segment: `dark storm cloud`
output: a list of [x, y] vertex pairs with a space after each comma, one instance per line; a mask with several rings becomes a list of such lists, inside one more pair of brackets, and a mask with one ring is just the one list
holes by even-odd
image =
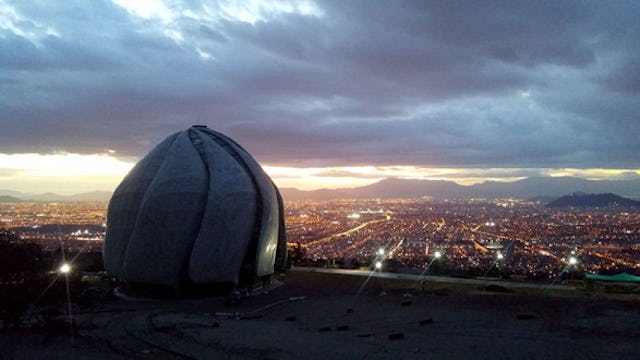
[[140, 17], [108, 1], [76, 4], [68, 2], [0, 3], [0, 7], [9, 7], [12, 26], [0, 25], [0, 123], [0, 153], [65, 151], [91, 153], [113, 148], [120, 154], [137, 157], [167, 135], [195, 123], [204, 123], [235, 138], [261, 161], [276, 165], [336, 166], [341, 165], [404, 165], [466, 167], [608, 167], [639, 168], [640, 86], [636, 59], [640, 59], [638, 5], [634, 2], [576, 2], [572, 1], [512, 2], [398, 2], [338, 1], [316, 2], [321, 14], [288, 13], [262, 9], [253, 23], [239, 21], [223, 7], [193, 1], [167, 6], [168, 12]]

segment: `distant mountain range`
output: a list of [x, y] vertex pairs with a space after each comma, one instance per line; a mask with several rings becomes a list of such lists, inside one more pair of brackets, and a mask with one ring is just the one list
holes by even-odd
[[52, 193], [35, 194], [31, 193], [23, 193], [15, 191], [0, 189], [0, 203], [15, 202], [106, 202], [111, 198], [112, 192], [106, 191], [97, 191], [68, 195], [63, 195]]
[[637, 201], [622, 197], [611, 193], [601, 194], [572, 193], [572, 194], [563, 196], [547, 204], [547, 207], [559, 208], [564, 207], [640, 207], [640, 201]]
[[640, 179], [632, 180], [590, 180], [573, 177], [530, 177], [518, 181], [506, 182], [487, 181], [469, 186], [460, 185], [452, 181], [436, 180], [420, 180], [389, 178], [370, 185], [355, 188], [327, 189], [304, 191], [288, 188], [280, 189], [284, 199], [289, 201], [302, 200], [314, 200], [319, 201], [344, 198], [418, 198], [427, 197], [437, 199], [503, 198], [526, 199], [544, 199], [549, 201], [564, 195], [577, 192], [592, 193], [614, 193], [631, 198], [640, 198]]
[[[398, 198], [421, 198], [426, 197], [436, 199], [509, 198], [528, 200], [534, 199], [546, 203], [565, 195], [580, 192], [591, 194], [599, 194], [614, 193], [631, 199], [640, 199], [640, 179], [628, 180], [590, 180], [573, 177], [531, 177], [511, 182], [487, 181], [469, 186], [461, 185], [451, 181], [437, 180], [421, 180], [390, 178], [385, 179], [373, 184], [356, 188], [324, 189], [305, 191], [289, 188], [280, 188], [282, 195], [286, 201], [309, 200], [320, 201], [338, 199], [379, 198], [383, 199]], [[51, 202], [69, 202], [108, 201], [113, 193], [106, 191], [99, 191], [70, 195], [62, 195], [51, 193], [40, 194], [24, 193], [8, 190], [0, 190], [0, 202], [14, 202], [13, 198], [24, 201]]]
[[12, 203], [21, 202], [24, 201], [20, 199], [12, 196], [6, 195], [0, 195], [0, 203]]

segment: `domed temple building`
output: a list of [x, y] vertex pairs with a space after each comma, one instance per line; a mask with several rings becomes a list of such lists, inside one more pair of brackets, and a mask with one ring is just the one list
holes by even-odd
[[114, 192], [108, 207], [107, 229], [103, 253], [105, 268], [109, 274], [132, 286], [155, 286], [168, 287], [177, 291], [186, 288], [219, 284], [245, 285], [267, 278], [277, 270], [284, 269], [287, 254], [283, 202], [278, 189], [252, 156], [233, 140], [204, 126], [194, 126], [186, 130], [173, 134], [160, 143], [138, 162]]

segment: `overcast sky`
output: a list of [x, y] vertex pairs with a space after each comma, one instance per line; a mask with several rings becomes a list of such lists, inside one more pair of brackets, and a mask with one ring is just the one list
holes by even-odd
[[[519, 169], [523, 176], [544, 169], [640, 169], [640, 1], [632, 1], [267, 1], [130, 1], [0, 1], [0, 154], [52, 153], [105, 154], [132, 163], [169, 134], [195, 124], [205, 124], [237, 140], [262, 164], [275, 167], [328, 168], [355, 166], [490, 169]], [[0, 163], [0, 175], [11, 172]]]

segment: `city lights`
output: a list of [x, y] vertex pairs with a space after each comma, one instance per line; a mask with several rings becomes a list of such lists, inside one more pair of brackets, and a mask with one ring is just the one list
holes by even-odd
[[[506, 208], [499, 205], [500, 201], [438, 201], [426, 199], [371, 200], [359, 199], [355, 200], [334, 200], [325, 202], [291, 201], [286, 203], [286, 230], [290, 248], [298, 248], [305, 261], [355, 269], [371, 263], [371, 270], [376, 270], [375, 262], [393, 257], [393, 265], [386, 271], [399, 267], [401, 271], [414, 271], [418, 269], [429, 275], [436, 266], [440, 274], [480, 274], [497, 265], [505, 276], [514, 275], [537, 281], [554, 279], [569, 265], [578, 277], [584, 272], [594, 273], [624, 271], [623, 269], [640, 269], [640, 250], [635, 239], [640, 232], [640, 212], [624, 212], [603, 210], [565, 211], [547, 209], [536, 204], [514, 201]], [[55, 251], [63, 242], [65, 251], [76, 253], [80, 251], [101, 252], [106, 230], [106, 202], [80, 203], [19, 202], [15, 203], [0, 203], [0, 224], [9, 230], [14, 229], [23, 240], [38, 244], [45, 251]], [[361, 214], [358, 220], [348, 218], [349, 214]], [[492, 218], [496, 226], [484, 226]], [[437, 263], [446, 257], [446, 266]], [[393, 214], [390, 220], [386, 218], [388, 214]], [[59, 264], [55, 271], [61, 273]]]
[[[436, 249], [447, 256], [446, 273], [483, 272], [498, 260], [505, 276], [513, 274], [535, 280], [553, 279], [568, 262], [568, 256], [564, 260], [561, 254], [575, 251], [582, 254], [580, 259], [581, 269], [594, 272], [624, 266], [637, 268], [637, 250], [631, 249], [629, 239], [630, 220], [640, 219], [640, 214], [596, 212], [568, 212], [546, 209], [539, 205], [513, 200], [507, 208], [499, 205], [500, 201], [437, 201], [426, 199], [408, 199], [404, 200], [336, 200], [319, 204], [309, 203], [288, 203], [291, 213], [319, 214], [313, 218], [287, 217], [289, 242], [299, 241], [307, 252], [315, 258], [325, 256], [330, 259], [354, 259], [361, 263], [371, 262], [371, 254], [379, 259], [378, 250], [383, 247], [387, 258], [392, 248], [394, 260], [409, 268], [424, 270], [435, 257]], [[382, 208], [387, 213], [394, 213], [391, 221], [382, 221], [384, 214], [368, 212], [368, 208]], [[345, 221], [344, 216], [355, 212], [362, 214], [361, 222], [356, 224]], [[484, 226], [488, 218], [493, 219], [495, 226]], [[567, 238], [566, 231], [571, 231], [571, 237]], [[503, 253], [499, 260], [498, 251]]]
[[382, 268], [382, 263], [381, 261], [377, 261], [375, 264], [375, 268], [379, 270]]

